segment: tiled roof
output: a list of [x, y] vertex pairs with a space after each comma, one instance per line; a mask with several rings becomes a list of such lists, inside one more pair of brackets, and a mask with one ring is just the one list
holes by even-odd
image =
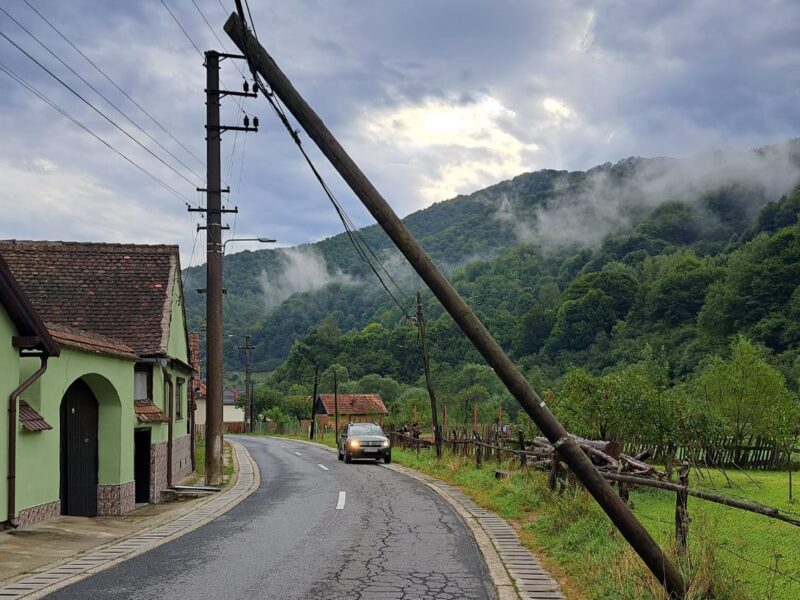
[[19, 422], [22, 427], [29, 431], [38, 431], [51, 430], [52, 426], [47, 423], [41, 415], [26, 402], [24, 400], [20, 400], [19, 405]]
[[5, 259], [18, 283], [44, 321], [81, 330], [123, 342], [140, 356], [166, 354], [171, 314], [171, 298], [179, 263], [178, 246], [0, 240], [0, 254]]
[[145, 400], [134, 400], [134, 411], [139, 421], [143, 423], [164, 423], [169, 421], [167, 415], [162, 412], [152, 401], [144, 399]]
[[[9, 266], [0, 255], [0, 303], [5, 309], [21, 336], [28, 336], [37, 349], [42, 350], [47, 356], [58, 356], [60, 351], [57, 343], [52, 337], [28, 298], [20, 287]], [[26, 349], [34, 349], [29, 345]]]
[[[338, 411], [340, 415], [378, 415], [389, 414], [382, 400], [378, 394], [338, 394]], [[334, 415], [335, 411], [335, 405], [334, 394], [320, 394], [318, 397], [326, 415]]]
[[198, 333], [188, 333], [189, 347], [189, 358], [193, 373], [196, 378], [199, 378], [200, 372], [200, 337]]
[[223, 405], [235, 405], [239, 399], [240, 393], [238, 389], [235, 388], [223, 389]]
[[135, 352], [127, 344], [99, 335], [56, 324], [47, 323], [46, 325], [53, 338], [61, 345], [93, 353], [108, 355], [134, 360], [138, 358]]

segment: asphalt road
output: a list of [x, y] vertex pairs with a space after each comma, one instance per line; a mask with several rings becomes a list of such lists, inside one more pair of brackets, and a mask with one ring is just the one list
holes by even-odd
[[339, 463], [334, 453], [304, 444], [279, 439], [240, 437], [261, 469], [261, 485], [250, 497], [214, 521], [179, 538], [47, 596], [54, 599], [281, 599], [333, 600], [486, 599], [494, 597], [485, 564], [463, 521], [446, 503], [425, 486], [412, 479], [370, 462]]

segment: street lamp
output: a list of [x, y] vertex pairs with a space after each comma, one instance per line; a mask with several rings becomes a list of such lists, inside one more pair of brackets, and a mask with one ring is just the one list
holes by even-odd
[[224, 256], [226, 245], [230, 242], [250, 241], [254, 242], [267, 243], [275, 243], [277, 240], [265, 237], [259, 237], [255, 238], [231, 238], [225, 241], [222, 246], [222, 253]]

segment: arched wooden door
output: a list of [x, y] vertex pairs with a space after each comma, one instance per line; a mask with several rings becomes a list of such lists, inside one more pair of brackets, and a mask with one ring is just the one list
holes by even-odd
[[61, 407], [60, 497], [62, 514], [77, 516], [95, 516], [97, 512], [98, 454], [98, 403], [92, 391], [84, 381], [78, 380], [69, 387], [62, 400]]

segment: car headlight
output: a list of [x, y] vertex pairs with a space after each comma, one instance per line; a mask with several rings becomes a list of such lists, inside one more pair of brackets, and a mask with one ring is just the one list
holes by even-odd
[[383, 447], [389, 447], [390, 443], [388, 439], [385, 439], [382, 444]]
[[350, 444], [351, 448], [359, 448], [360, 446], [360, 442], [356, 439], [352, 440], [351, 439]]

